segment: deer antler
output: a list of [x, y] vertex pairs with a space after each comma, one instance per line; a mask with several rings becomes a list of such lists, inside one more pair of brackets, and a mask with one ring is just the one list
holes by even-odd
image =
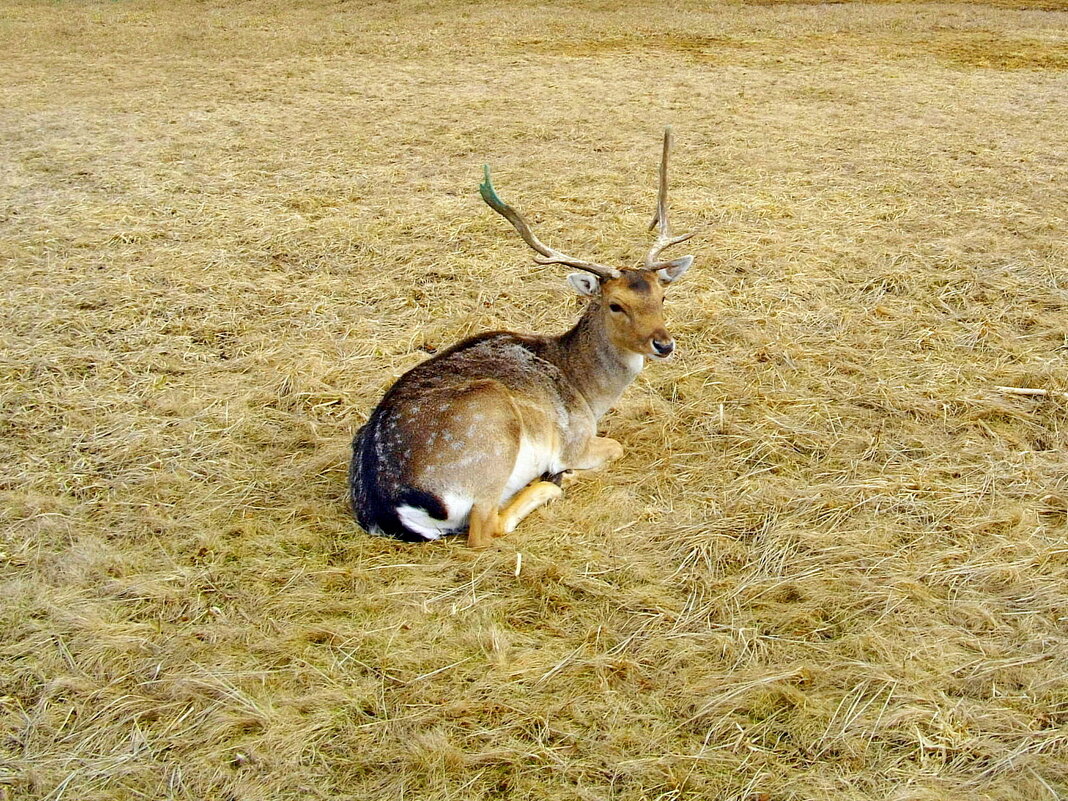
[[670, 261], [659, 261], [659, 257], [662, 251], [668, 247], [690, 239], [695, 234], [689, 233], [674, 237], [671, 236], [668, 218], [667, 200], [668, 190], [668, 171], [669, 153], [672, 142], [672, 128], [666, 127], [664, 135], [663, 154], [659, 174], [659, 187], [657, 207], [653, 220], [649, 226], [650, 230], [659, 227], [658, 236], [645, 257], [645, 268], [649, 270], [656, 270], [674, 265], [683, 259], [678, 259]]
[[562, 264], [590, 272], [604, 279], [618, 278], [621, 273], [614, 268], [578, 259], [551, 248], [544, 244], [535, 236], [522, 216], [513, 208], [500, 199], [492, 185], [489, 166], [484, 165], [484, 181], [479, 187], [481, 196], [488, 205], [508, 220], [519, 233], [525, 242], [541, 255], [533, 259], [539, 264]]

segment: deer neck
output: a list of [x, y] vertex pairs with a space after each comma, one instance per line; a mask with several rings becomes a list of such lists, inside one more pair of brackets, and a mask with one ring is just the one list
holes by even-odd
[[571, 383], [582, 395], [598, 420], [610, 409], [641, 370], [645, 360], [641, 355], [618, 348], [609, 340], [599, 298], [590, 302], [574, 327], [555, 339], [555, 361]]

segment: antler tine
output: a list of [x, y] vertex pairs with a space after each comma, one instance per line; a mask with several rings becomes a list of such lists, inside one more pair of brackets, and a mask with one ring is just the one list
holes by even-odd
[[663, 151], [659, 174], [659, 187], [657, 207], [649, 230], [659, 227], [658, 236], [646, 256], [645, 261], [645, 269], [654, 270], [667, 266], [672, 263], [659, 261], [659, 257], [662, 251], [668, 247], [690, 239], [695, 234], [691, 233], [671, 237], [667, 206], [669, 153], [672, 142], [672, 131], [670, 127], [665, 127]]
[[492, 185], [489, 166], [484, 164], [484, 181], [479, 188], [481, 196], [488, 205], [508, 220], [518, 232], [526, 243], [541, 255], [534, 258], [539, 265], [562, 264], [590, 272], [604, 279], [619, 278], [620, 272], [614, 268], [574, 258], [544, 244], [535, 236], [522, 216], [512, 207], [501, 200]]

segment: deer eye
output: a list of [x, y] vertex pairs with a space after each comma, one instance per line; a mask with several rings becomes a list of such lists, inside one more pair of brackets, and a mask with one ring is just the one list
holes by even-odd
[[609, 303], [609, 308], [612, 312], [619, 313], [623, 311], [623, 307], [617, 303]]

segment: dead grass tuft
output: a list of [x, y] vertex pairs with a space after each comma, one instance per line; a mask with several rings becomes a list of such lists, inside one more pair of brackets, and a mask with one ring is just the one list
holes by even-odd
[[[1063, 3], [679, 5], [651, 9], [593, 2], [562, 10], [539, 4], [283, 4], [267, 1], [237, 5], [6, 3], [1, 18], [0, 182], [0, 594], [0, 798], [7, 799], [720, 799], [1053, 799], [1068, 794], [1068, 448], [1065, 41]], [[480, 164], [491, 161], [502, 193], [533, 215], [549, 243], [626, 264], [642, 254], [663, 124], [677, 129], [672, 204], [677, 225], [699, 228], [698, 264], [668, 299], [680, 358], [646, 371], [603, 424], [627, 451], [605, 474], [583, 478], [488, 554], [451, 542], [416, 549], [362, 535], [343, 504], [351, 433], [394, 377], [455, 339], [488, 328], [560, 331], [578, 311], [556, 271], [532, 267], [516, 238], [476, 197]]]

